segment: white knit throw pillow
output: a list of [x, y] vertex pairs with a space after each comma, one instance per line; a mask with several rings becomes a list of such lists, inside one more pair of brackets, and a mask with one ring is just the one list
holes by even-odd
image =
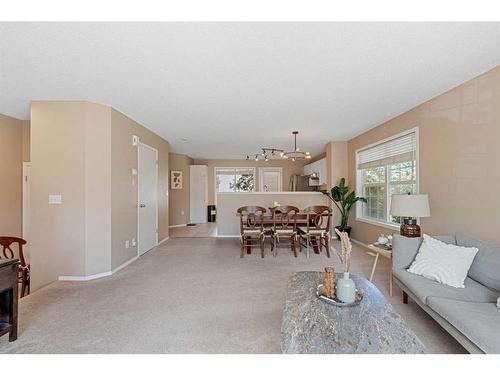
[[431, 280], [457, 288], [464, 288], [464, 282], [475, 256], [479, 250], [473, 247], [465, 247], [448, 244], [424, 234], [423, 240], [415, 259], [408, 269], [408, 272], [422, 276]]

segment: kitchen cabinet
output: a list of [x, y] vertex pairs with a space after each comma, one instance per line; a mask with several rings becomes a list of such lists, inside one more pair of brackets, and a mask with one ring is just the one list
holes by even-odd
[[305, 175], [309, 175], [313, 173], [317, 173], [319, 177], [319, 181], [321, 185], [326, 184], [327, 182], [327, 165], [326, 158], [323, 158], [312, 163], [305, 165], [303, 169], [303, 174]]

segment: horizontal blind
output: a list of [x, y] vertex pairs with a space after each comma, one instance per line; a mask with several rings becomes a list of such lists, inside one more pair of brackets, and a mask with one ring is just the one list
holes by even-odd
[[217, 169], [216, 170], [216, 174], [219, 175], [245, 175], [252, 174], [254, 173], [254, 169], [250, 168], [219, 168]]
[[363, 169], [392, 164], [407, 161], [415, 160], [416, 144], [416, 132], [412, 132], [390, 140], [364, 150], [358, 152], [358, 169]]

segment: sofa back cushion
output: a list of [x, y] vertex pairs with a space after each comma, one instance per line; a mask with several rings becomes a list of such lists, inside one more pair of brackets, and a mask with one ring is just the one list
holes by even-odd
[[467, 235], [461, 234], [456, 235], [457, 246], [475, 247], [479, 249], [479, 251], [476, 255], [468, 274], [469, 277], [487, 287], [500, 291], [500, 246], [495, 246], [473, 238]]

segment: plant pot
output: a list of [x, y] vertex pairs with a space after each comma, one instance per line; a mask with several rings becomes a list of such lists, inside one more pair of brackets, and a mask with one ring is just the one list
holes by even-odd
[[[335, 229], [339, 230], [341, 232], [347, 232], [350, 238], [351, 229], [353, 229], [349, 226], [345, 227], [340, 226], [336, 226]], [[340, 239], [340, 237], [337, 233], [336, 236], [339, 241]]]

